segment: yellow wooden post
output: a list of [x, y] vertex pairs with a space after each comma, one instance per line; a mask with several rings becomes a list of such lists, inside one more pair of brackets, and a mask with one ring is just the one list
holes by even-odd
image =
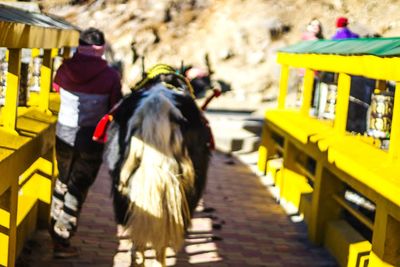
[[8, 266], [15, 266], [16, 257], [17, 231], [17, 218], [18, 196], [18, 179], [13, 179], [12, 186], [11, 184], [10, 190], [11, 194], [10, 195], [10, 206], [9, 210], [10, 214], [9, 231], [9, 237], [8, 258]]
[[371, 244], [369, 241], [365, 240], [366, 241], [362, 241], [354, 243], [350, 243], [349, 245], [348, 258], [347, 267], [362, 266], [367, 266], [366, 264], [364, 265], [365, 264], [360, 265], [360, 263], [369, 259], [369, 253], [371, 250]]
[[41, 202], [38, 208], [38, 223], [39, 227], [43, 228], [47, 228], [49, 223], [48, 216], [50, 213], [51, 196], [57, 174], [56, 165], [56, 156], [55, 145], [44, 156], [41, 160], [37, 162], [38, 164], [37, 168], [39, 169], [47, 175], [51, 177], [51, 180], [49, 177], [43, 176], [40, 179], [40, 185], [41, 187], [39, 192], [37, 192], [37, 196]]
[[386, 80], [376, 80], [376, 86], [375, 88], [381, 91], [385, 91], [387, 87]]
[[343, 191], [344, 185], [338, 178], [327, 169], [326, 161], [320, 158], [317, 162], [311, 208], [311, 214], [308, 229], [309, 239], [316, 244], [321, 245], [324, 239], [326, 224], [330, 221], [339, 219], [342, 209], [338, 203], [334, 200], [333, 195], [338, 194]]
[[[375, 251], [371, 251], [369, 258], [368, 265], [368, 266], [379, 267], [395, 267], [394, 265], [389, 264], [385, 262], [377, 256], [374, 252]], [[397, 267], [398, 265], [395, 266]]]
[[9, 49], [8, 73], [7, 74], [7, 86], [5, 100], [5, 104], [3, 112], [3, 121], [4, 125], [3, 126], [6, 131], [14, 134], [18, 134], [16, 131], [16, 124], [18, 101], [19, 82], [21, 59], [21, 49]]
[[43, 111], [47, 113], [50, 113], [49, 108], [49, 102], [50, 94], [52, 83], [52, 72], [53, 58], [56, 54], [57, 53], [57, 49], [44, 49], [43, 61], [42, 63], [41, 70], [40, 83], [39, 104], [39, 108]]
[[69, 47], [64, 47], [63, 50], [63, 58], [66, 59], [70, 58], [71, 52], [71, 48]]
[[393, 160], [395, 160], [399, 159], [400, 149], [400, 129], [398, 126], [400, 123], [400, 82], [396, 82], [396, 87], [394, 99], [394, 104], [392, 120], [392, 124], [390, 138], [389, 154], [390, 154]]
[[302, 104], [300, 110], [302, 115], [307, 116], [309, 115], [309, 111], [310, 109], [312, 96], [314, 80], [314, 71], [310, 69], [306, 69], [303, 84], [304, 91], [303, 89], [303, 95], [302, 100], [303, 98]]
[[[290, 142], [288, 138], [284, 138], [284, 145], [283, 150], [284, 148], [283, 157], [283, 166], [282, 170], [280, 183], [279, 188], [279, 199], [285, 198], [285, 185], [288, 182], [284, 180], [293, 173], [295, 165], [295, 160], [298, 154], [298, 152], [294, 145]], [[285, 200], [288, 201], [287, 197]]]
[[289, 66], [287, 65], [282, 65], [281, 67], [280, 82], [280, 86], [278, 100], [278, 108], [285, 108], [285, 105], [288, 87], [289, 71]]
[[31, 54], [32, 58], [34, 58], [40, 56], [40, 49], [38, 48], [34, 48], [31, 50]]
[[271, 130], [264, 121], [261, 140], [258, 152], [258, 168], [265, 176], [267, 169], [267, 162], [276, 152], [274, 146], [274, 142], [272, 137]]
[[[39, 48], [33, 48], [31, 52], [32, 59], [32, 64], [33, 70], [32, 77], [34, 85], [33, 86], [35, 90], [36, 91], [40, 90], [40, 84], [41, 60], [40, 56], [41, 52], [41, 49]], [[40, 67], [39, 68], [39, 69], [36, 68]], [[38, 72], [39, 70], [39, 74]]]
[[270, 140], [267, 140], [268, 130], [266, 126], [266, 124], [264, 121], [260, 145], [258, 151], [258, 163], [257, 161], [258, 170], [261, 172], [265, 175], [266, 174], [267, 158], [268, 152], [267, 148], [268, 142]]
[[399, 240], [400, 232], [400, 221], [393, 217], [389, 214], [390, 210], [384, 200], [376, 203], [376, 210], [374, 227], [373, 231], [372, 246], [372, 250], [377, 259], [372, 260], [378, 264], [371, 266], [394, 266], [399, 266], [400, 262], [400, 238]]
[[349, 97], [350, 95], [351, 79], [350, 75], [343, 73], [339, 73], [338, 83], [336, 105], [336, 111], [334, 124], [334, 128], [336, 132], [340, 134], [344, 134], [346, 130], [347, 119], [348, 107]]

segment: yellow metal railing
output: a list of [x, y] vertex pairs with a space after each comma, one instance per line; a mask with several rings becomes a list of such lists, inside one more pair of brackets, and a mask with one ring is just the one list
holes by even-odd
[[[309, 237], [314, 243], [326, 246], [341, 266], [370, 266], [374, 267], [387, 266], [400, 266], [400, 170], [399, 166], [400, 140], [400, 94], [400, 57], [381, 58], [374, 56], [345, 56], [321, 54], [302, 54], [278, 53], [278, 62], [282, 64], [278, 105], [277, 109], [267, 111], [260, 145], [258, 166], [260, 171], [266, 174], [280, 177], [272, 177], [279, 192], [279, 200], [295, 205], [304, 216], [308, 227]], [[374, 139], [370, 137], [352, 135], [346, 132], [346, 128], [351, 82], [351, 75], [360, 75], [382, 81], [396, 81], [396, 89], [390, 137], [390, 145], [388, 151], [381, 150], [375, 143]], [[335, 117], [333, 121], [324, 121], [310, 116], [311, 100], [315, 71], [330, 71], [338, 74], [338, 90]], [[302, 96], [303, 102], [299, 109], [288, 108], [286, 102], [290, 68], [305, 68]], [[376, 211], [373, 219], [367, 217], [345, 199], [344, 194], [350, 187], [373, 203]], [[368, 240], [359, 234], [359, 229], [355, 229], [344, 220], [344, 210], [372, 232], [372, 238]], [[283, 161], [278, 167], [271, 162], [276, 162], [276, 157], [282, 157]], [[316, 163], [313, 169], [306, 165], [307, 159]]]
[[[4, 107], [0, 107], [0, 255], [0, 266], [14, 266], [18, 255], [22, 249], [25, 242], [37, 227], [42, 227], [48, 224], [49, 207], [51, 199], [52, 184], [56, 176], [55, 143], [55, 133], [56, 115], [49, 110], [57, 104], [51, 103], [51, 90], [53, 67], [53, 59], [62, 47], [64, 51], [64, 58], [69, 55], [70, 47], [78, 45], [79, 32], [73, 29], [58, 28], [59, 23], [53, 27], [44, 27], [15, 22], [0, 21], [0, 47], [8, 48], [8, 63], [7, 84]], [[43, 61], [41, 69], [40, 86], [40, 93], [31, 93], [27, 106], [18, 107], [18, 93], [20, 84], [21, 54], [22, 49], [33, 49], [32, 57], [39, 56], [39, 50], [43, 50]]]

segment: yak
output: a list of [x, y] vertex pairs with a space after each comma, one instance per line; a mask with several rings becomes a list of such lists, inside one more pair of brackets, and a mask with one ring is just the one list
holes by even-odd
[[176, 252], [181, 248], [195, 208], [205, 188], [207, 173], [212, 146], [212, 138], [211, 131], [201, 109], [196, 104], [190, 84], [185, 78], [167, 65], [159, 64], [147, 71], [144, 78], [133, 88], [131, 93], [122, 100], [111, 114], [112, 120], [107, 131], [107, 140], [105, 146], [105, 159], [113, 179], [112, 186], [113, 201], [116, 221], [119, 226], [121, 236], [126, 236], [130, 239], [137, 254], [141, 254], [143, 258], [145, 249], [151, 247], [156, 251], [156, 261], [162, 266], [166, 266], [166, 247], [172, 248]]

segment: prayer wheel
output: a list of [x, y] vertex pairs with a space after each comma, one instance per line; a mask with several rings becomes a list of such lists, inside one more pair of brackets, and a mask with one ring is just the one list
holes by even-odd
[[376, 90], [371, 98], [371, 105], [369, 111], [368, 127], [367, 134], [373, 137], [383, 139], [388, 139], [390, 135], [391, 123], [393, 110], [394, 100], [394, 92]]
[[3, 106], [5, 101], [6, 88], [7, 74], [8, 65], [6, 60], [4, 59], [6, 58], [1, 58], [0, 61], [0, 106]]
[[25, 62], [21, 62], [20, 77], [20, 82], [18, 96], [18, 105], [21, 106], [26, 106], [29, 95], [28, 89], [29, 73], [29, 63]]
[[40, 91], [40, 76], [41, 70], [42, 58], [39, 56], [33, 58], [33, 61], [31, 66], [32, 70], [31, 71], [31, 75], [29, 83], [29, 87], [30, 91], [34, 91], [36, 92]]
[[337, 95], [337, 85], [335, 84], [329, 84], [327, 88], [327, 93], [325, 106], [324, 111], [322, 115], [323, 118], [327, 119], [331, 119], [331, 120], [335, 118], [336, 103]]

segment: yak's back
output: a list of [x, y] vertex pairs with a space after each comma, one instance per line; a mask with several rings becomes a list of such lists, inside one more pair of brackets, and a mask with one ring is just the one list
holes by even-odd
[[[184, 145], [187, 149], [195, 171], [196, 192], [192, 193], [197, 203], [204, 188], [210, 154], [211, 133], [206, 120], [192, 97], [186, 94], [173, 93], [173, 100], [176, 106], [180, 111], [185, 119], [179, 123], [183, 138]], [[147, 95], [148, 89], [143, 89], [134, 91], [125, 97], [121, 101], [120, 105], [113, 115], [113, 119], [107, 131], [107, 141], [105, 145], [104, 161], [109, 169], [114, 181], [114, 185], [118, 183], [120, 170], [126, 156], [127, 151], [129, 151], [130, 139], [134, 133], [133, 116], [140, 103]], [[194, 203], [190, 206], [191, 212], [195, 207]]]

